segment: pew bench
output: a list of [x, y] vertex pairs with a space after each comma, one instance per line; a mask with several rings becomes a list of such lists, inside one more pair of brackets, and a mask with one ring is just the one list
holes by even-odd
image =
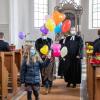
[[15, 50], [17, 51], [5, 52], [0, 52], [0, 66], [1, 64], [0, 73], [0, 93], [2, 100], [5, 100], [6, 97], [7, 100], [11, 100], [12, 96], [16, 95], [16, 94], [18, 91], [18, 79], [19, 75], [18, 77], [19, 74], [18, 74], [20, 70], [20, 66], [22, 57], [22, 53], [21, 50]]
[[8, 86], [7, 88], [8, 82], [8, 73], [7, 68], [4, 63], [4, 53], [2, 51], [0, 54], [0, 96], [1, 100], [6, 100], [8, 97]]
[[100, 100], [100, 64], [90, 64], [90, 60], [92, 56], [88, 56], [87, 59], [87, 86], [88, 96], [88, 100]]

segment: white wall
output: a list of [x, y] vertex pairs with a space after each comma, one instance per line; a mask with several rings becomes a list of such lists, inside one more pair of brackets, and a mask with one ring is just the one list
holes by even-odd
[[17, 48], [21, 48], [22, 45], [24, 41], [19, 39], [18, 34], [19, 32], [23, 32], [28, 33], [31, 31], [31, 26], [30, 28], [31, 24], [30, 25], [31, 22], [30, 15], [31, 17], [30, 12], [31, 14], [30, 8], [30, 4], [31, 6], [30, 0], [10, 0], [9, 5], [9, 13], [10, 11], [9, 20], [10, 20], [9, 23], [9, 28], [10, 38], [10, 42], [15, 45], [16, 45]]
[[[18, 32], [25, 32], [27, 35], [27, 33], [31, 33], [31, 0], [18, 0]], [[21, 40], [18, 38], [19, 41], [18, 42], [19, 47], [21, 47], [22, 43], [23, 45], [23, 40]], [[31, 38], [31, 37], [30, 36], [30, 38]]]
[[85, 41], [94, 41], [97, 37], [97, 30], [95, 29], [89, 29], [89, 0], [81, 0], [81, 3], [83, 8], [83, 12], [81, 20], [81, 31], [83, 35], [84, 33], [84, 37]]
[[0, 0], [0, 31], [4, 32], [5, 34], [5, 38], [8, 42], [9, 38], [9, 24], [8, 26], [9, 22], [9, 0]]
[[9, 0], [0, 0], [0, 24], [8, 24], [9, 22]]

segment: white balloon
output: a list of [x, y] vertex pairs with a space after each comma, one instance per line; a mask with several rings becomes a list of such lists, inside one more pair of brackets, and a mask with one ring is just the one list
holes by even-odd
[[61, 50], [61, 56], [62, 58], [66, 56], [68, 54], [68, 50], [66, 46], [64, 46]]

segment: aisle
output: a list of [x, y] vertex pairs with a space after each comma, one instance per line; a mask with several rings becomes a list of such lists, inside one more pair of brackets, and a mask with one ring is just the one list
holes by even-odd
[[[62, 80], [64, 79], [56, 79], [54, 82], [54, 84], [53, 89], [52, 89], [50, 94], [46, 95], [42, 95], [41, 93], [40, 98], [40, 100], [80, 100], [80, 88], [79, 87], [75, 88], [66, 88], [66, 85], [64, 81]], [[26, 94], [25, 96], [24, 96], [19, 100], [28, 100], [26, 98]], [[34, 100], [34, 96], [33, 95], [33, 100]]]

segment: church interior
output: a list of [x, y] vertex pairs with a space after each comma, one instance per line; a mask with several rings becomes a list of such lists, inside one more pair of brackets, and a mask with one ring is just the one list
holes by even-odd
[[0, 100], [59, 100], [100, 100], [100, 22], [100, 0], [0, 0], [0, 67], [1, 65], [0, 72]]

